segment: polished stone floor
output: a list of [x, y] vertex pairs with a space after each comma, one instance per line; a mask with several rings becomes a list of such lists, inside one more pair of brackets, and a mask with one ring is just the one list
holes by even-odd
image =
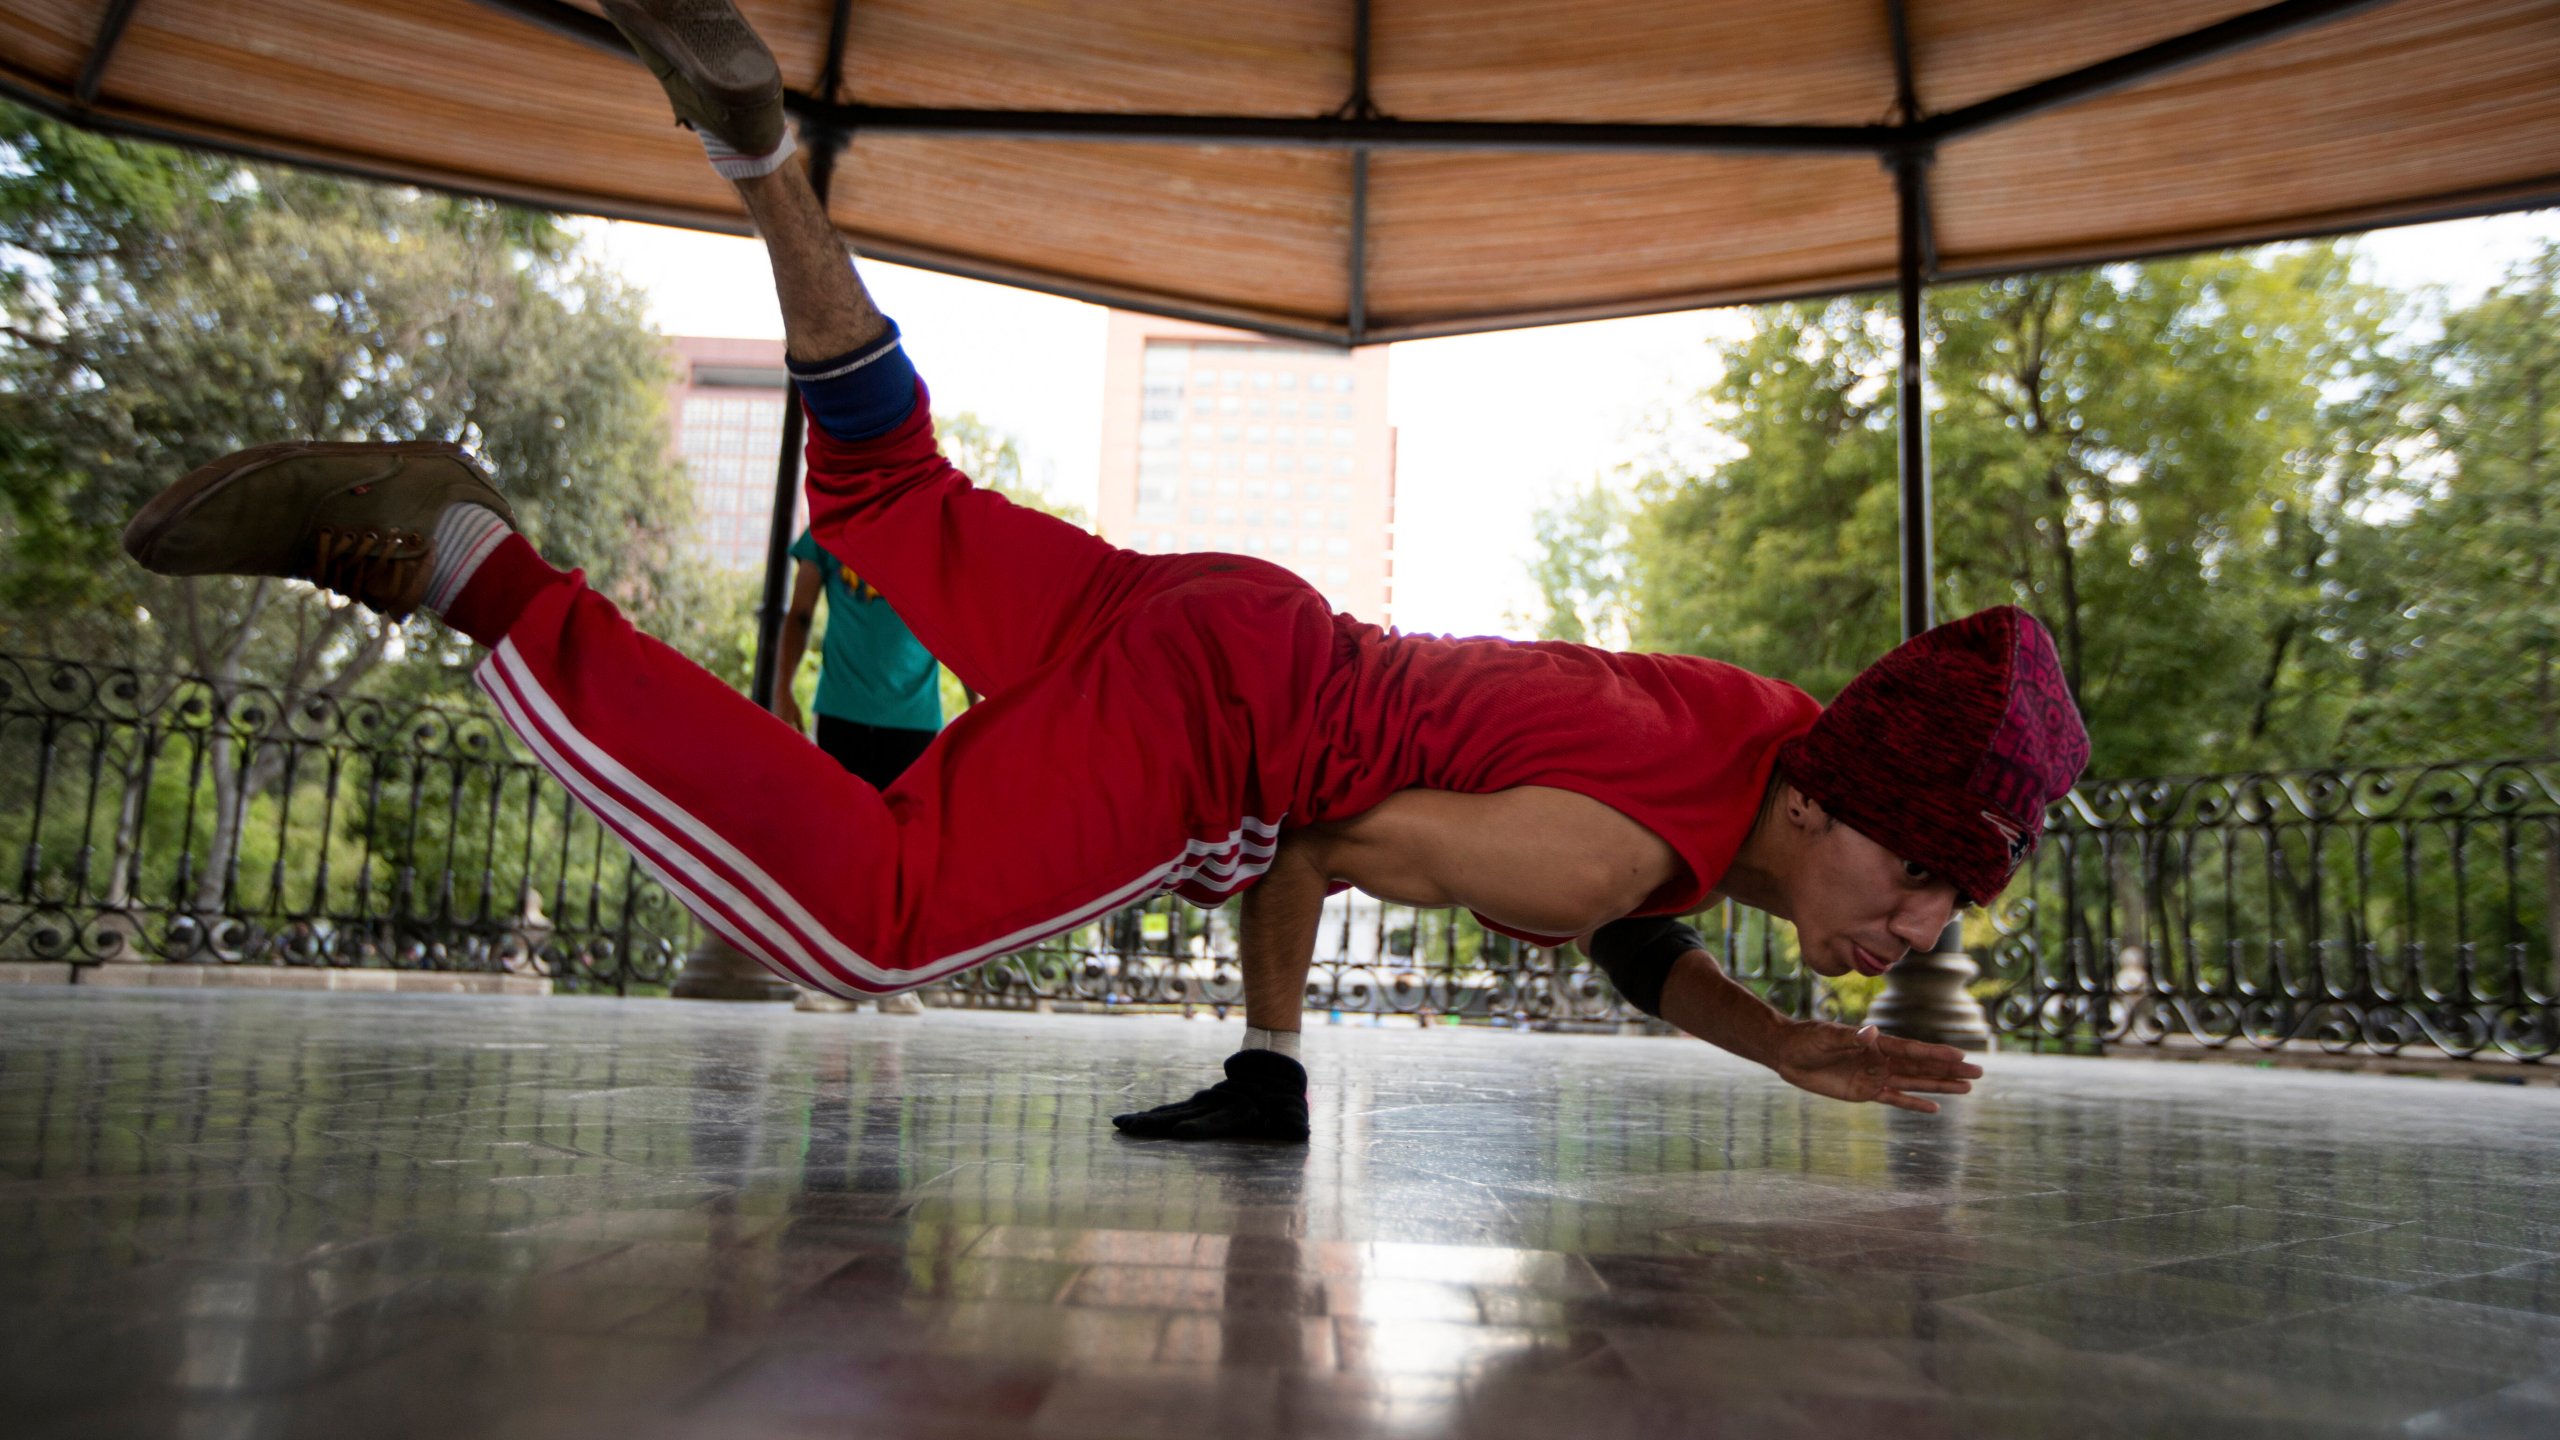
[[25, 989], [0, 997], [0, 1420], [9, 1436], [1180, 1437], [1443, 1435], [1537, 1437], [2560, 1435], [2560, 1092], [2433, 1081], [1999, 1055], [1983, 1092], [1934, 1119], [1810, 1099], [1693, 1042], [1317, 1025], [1309, 1039], [1318, 1085], [1311, 1147], [1192, 1146], [1118, 1138], [1107, 1115], [1189, 1092], [1239, 1035], [1210, 1021], [957, 1014], [824, 1016], [665, 1001]]

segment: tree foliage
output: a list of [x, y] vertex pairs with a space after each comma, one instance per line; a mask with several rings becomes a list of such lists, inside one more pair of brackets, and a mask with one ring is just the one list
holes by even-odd
[[[1937, 602], [1941, 616], [2018, 603], [2049, 625], [2092, 731], [2097, 774], [2550, 751], [2555, 613], [2547, 573], [2554, 533], [2547, 454], [2560, 306], [2550, 254], [2479, 303], [2441, 317], [2441, 341], [2412, 343], [2412, 300], [2357, 281], [2348, 248], [2313, 244], [1935, 290], [1928, 319]], [[1826, 699], [1899, 637], [1894, 318], [1884, 296], [1772, 307], [1721, 355], [1723, 376], [1678, 422], [1720, 429], [1732, 458], [1694, 469], [1663, 465], [1639, 476], [1627, 501], [1597, 490], [1562, 501], [1543, 516], [1536, 578], [1560, 637], [1616, 606], [1639, 647], [1708, 653], [1795, 680]], [[1628, 506], [1623, 544], [1610, 545], [1613, 502]]]
[[[104, 138], [0, 106], [0, 522], [0, 645], [203, 676], [217, 711], [251, 686], [336, 698], [357, 691], [419, 699], [462, 683], [457, 666], [385, 662], [459, 658], [459, 640], [427, 623], [402, 632], [355, 606], [295, 582], [225, 577], [168, 580], [129, 564], [115, 543], [124, 521], [162, 486], [227, 451], [278, 440], [446, 439], [467, 446], [501, 479], [528, 537], [679, 644], [723, 613], [679, 550], [689, 506], [680, 471], [667, 459], [663, 353], [631, 288], [587, 264], [554, 221], [530, 213]], [[213, 828], [196, 904], [212, 909], [261, 796], [286, 783], [291, 747], [263, 744], [246, 728], [216, 723], [205, 737]], [[133, 839], [130, 813], [114, 827], [119, 852]]]
[[643, 614], [683, 605], [690, 595], [677, 543], [688, 505], [679, 472], [665, 459], [661, 353], [633, 290], [586, 264], [551, 220], [522, 212], [101, 138], [14, 111], [0, 111], [0, 280], [8, 327], [0, 354], [0, 497], [8, 517], [0, 617], [15, 645], [78, 650], [107, 640], [148, 663], [311, 688], [350, 686], [390, 652], [390, 631], [367, 614], [299, 586], [226, 579], [169, 582], [131, 567], [114, 546], [122, 521], [167, 482], [225, 451], [280, 439], [449, 439], [467, 445], [501, 478], [531, 539]]

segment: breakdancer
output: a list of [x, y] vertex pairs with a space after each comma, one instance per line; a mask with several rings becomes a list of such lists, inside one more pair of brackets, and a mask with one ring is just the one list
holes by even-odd
[[284, 443], [238, 452], [196, 469], [142, 508], [123, 536], [129, 554], [157, 572], [302, 577], [397, 618], [423, 608], [489, 650], [474, 676], [530, 751], [712, 929], [789, 979], [844, 995], [889, 993], [937, 980], [1165, 891], [1205, 905], [1241, 895], [1248, 1045], [1199, 1096], [1115, 1122], [1136, 1136], [1306, 1138], [1306, 1073], [1296, 1057], [1303, 989], [1325, 896], [1347, 885], [1396, 903], [1468, 907], [1493, 929], [1551, 946], [1581, 935], [1632, 1002], [1815, 1093], [1926, 1111], [1982, 1073], [1956, 1050], [1780, 1015], [1727, 975], [1678, 916], [1725, 897], [1793, 922], [1805, 962], [1820, 974], [1876, 973], [1940, 933], [1958, 906], [1996, 897], [2087, 759], [2086, 738], [2042, 627], [2007, 607], [1938, 627], [1885, 655], [1825, 709], [1797, 688], [1713, 660], [1544, 643], [1404, 636], [1336, 612], [1291, 572], [1248, 556], [1135, 554], [974, 486], [938, 453], [925, 390], [796, 164], [773, 57], [724, 0], [604, 0], [765, 238], [786, 322], [788, 363], [810, 417], [807, 493], [817, 542], [873, 583], [983, 702], [955, 720], [894, 785], [876, 790], [536, 554], [489, 477], [458, 447], [435, 443]]

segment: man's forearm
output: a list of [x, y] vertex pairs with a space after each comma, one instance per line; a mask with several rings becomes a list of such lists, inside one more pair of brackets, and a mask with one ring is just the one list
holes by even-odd
[[1780, 1013], [1754, 992], [1728, 976], [1710, 953], [1702, 949], [1689, 951], [1676, 961], [1663, 990], [1661, 1017], [1687, 1033], [1757, 1063], [1776, 1068], [1780, 1041], [1797, 1023]]
[[1243, 896], [1239, 943], [1239, 958], [1245, 987], [1247, 1024], [1261, 1029], [1294, 1031], [1301, 1027], [1306, 982], [1329, 881], [1308, 856], [1284, 837], [1269, 871]]

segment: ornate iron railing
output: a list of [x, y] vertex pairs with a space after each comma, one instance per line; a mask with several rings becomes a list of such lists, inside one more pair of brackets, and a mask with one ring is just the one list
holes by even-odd
[[1994, 1020], [2003, 1034], [2067, 1047], [2103, 1043], [2281, 1046], [2306, 1042], [2330, 1049], [2544, 1060], [2560, 1042], [2560, 935], [2560, 760], [2360, 768], [2086, 783], [2050, 812], [2049, 835], [2026, 875], [1984, 928], [1998, 986]]
[[[505, 971], [548, 976], [566, 987], [627, 993], [662, 985], [691, 936], [685, 913], [478, 705], [327, 697], [65, 660], [0, 655], [0, 960], [322, 965]], [[2037, 1046], [2290, 1044], [2542, 1060], [2560, 1046], [2560, 762], [2543, 761], [2088, 782], [2052, 810], [2047, 841], [1997, 911], [1967, 922], [1997, 1030]], [[1329, 904], [1307, 997], [1310, 1009], [1552, 1024], [1636, 1020], [1581, 958], [1492, 935], [1467, 916], [1340, 896]], [[1233, 915], [1156, 899], [936, 986], [938, 1003], [1003, 1007], [1055, 1002], [1151, 1008], [1240, 1004]], [[1731, 971], [1792, 1014], [1854, 1013], [1861, 1002], [1800, 968], [1787, 927], [1729, 906], [1702, 918]]]
[[500, 971], [547, 975], [574, 988], [628, 989], [663, 979], [689, 930], [686, 914], [478, 707], [322, 695], [63, 660], [0, 655], [0, 861], [11, 869], [0, 892], [0, 958], [103, 963], [136, 960]]
[[[1348, 893], [1328, 900], [1306, 992], [1307, 1010], [1355, 1015], [1401, 1015], [1542, 1025], [1612, 1025], [1643, 1020], [1577, 952], [1532, 946], [1485, 929], [1464, 912], [1414, 909]], [[1242, 1004], [1243, 985], [1236, 957], [1236, 909], [1203, 910], [1160, 898], [957, 977], [944, 986], [943, 1004], [1010, 1006], [1062, 1001], [1140, 1007], [1222, 1007]], [[1780, 930], [1759, 913], [1726, 906], [1700, 918], [1701, 928], [1720, 941], [1727, 968], [1791, 1014], [1829, 1010], [1830, 992], [1796, 964]]]

